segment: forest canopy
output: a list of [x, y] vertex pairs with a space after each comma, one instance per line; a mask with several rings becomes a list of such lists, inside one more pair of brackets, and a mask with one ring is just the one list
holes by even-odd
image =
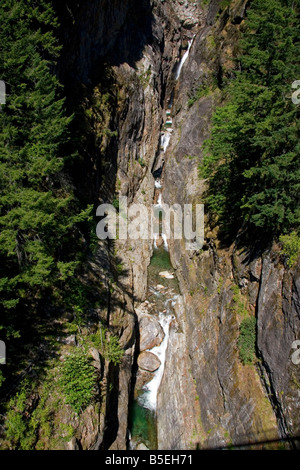
[[72, 276], [79, 262], [82, 249], [82, 238], [78, 225], [89, 217], [90, 208], [81, 209], [74, 196], [72, 186], [63, 172], [65, 162], [73, 158], [66, 150], [70, 136], [68, 130], [72, 117], [66, 113], [62, 87], [54, 73], [60, 49], [56, 36], [58, 23], [50, 1], [3, 0], [0, 4], [1, 27], [0, 32], [0, 58], [1, 70], [0, 77], [6, 84], [6, 104], [2, 106], [0, 114], [0, 201], [1, 205], [0, 220], [0, 241], [1, 339], [18, 336], [20, 320], [43, 295], [47, 299], [58, 285], [63, 289], [63, 283]]
[[206, 203], [209, 210], [216, 218], [225, 236], [236, 234], [242, 227], [257, 238], [267, 238], [272, 239], [299, 229], [300, 217], [300, 118], [299, 106], [293, 102], [292, 96], [295, 91], [291, 85], [300, 78], [300, 2], [292, 0], [254, 0], [248, 9], [244, 29], [239, 45], [239, 55], [233, 78], [228, 79], [224, 88], [224, 103], [214, 112], [211, 138], [206, 142], [204, 161], [200, 168], [200, 175], [208, 180], [208, 190], [206, 196]]

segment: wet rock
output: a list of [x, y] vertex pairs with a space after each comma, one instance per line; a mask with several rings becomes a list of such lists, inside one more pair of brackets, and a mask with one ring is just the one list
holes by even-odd
[[158, 320], [154, 317], [149, 315], [145, 315], [139, 320], [140, 340], [139, 348], [141, 352], [154, 347], [160, 345], [164, 337], [164, 333], [162, 328]]
[[161, 364], [161, 362], [158, 357], [154, 354], [148, 351], [143, 351], [138, 357], [137, 362], [139, 367], [144, 370], [148, 371], [153, 372], [159, 368]]
[[149, 448], [143, 443], [139, 443], [137, 447], [136, 446], [136, 450], [149, 450]]
[[136, 377], [135, 390], [138, 391], [142, 390], [145, 384], [146, 384], [152, 380], [154, 375], [154, 373], [142, 369], [138, 369], [138, 371]]
[[171, 273], [167, 271], [162, 271], [164, 272], [160, 272], [159, 275], [164, 278], [169, 279], [174, 279], [174, 275]]
[[157, 288], [155, 289], [160, 291], [165, 289], [165, 286], [164, 286], [160, 284], [159, 284], [155, 287]]

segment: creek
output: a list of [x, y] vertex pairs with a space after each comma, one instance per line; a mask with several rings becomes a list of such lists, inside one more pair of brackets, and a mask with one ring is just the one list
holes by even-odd
[[173, 273], [173, 268], [171, 264], [168, 252], [163, 245], [153, 250], [153, 255], [148, 270], [148, 288], [147, 301], [151, 307], [152, 314], [159, 322], [164, 332], [164, 337], [160, 345], [156, 346], [149, 351], [157, 356], [161, 363], [159, 367], [154, 373], [152, 379], [141, 388], [135, 390], [133, 402], [131, 404], [129, 413], [130, 448], [134, 449], [142, 444], [151, 450], [157, 449], [156, 414], [156, 406], [160, 383], [163, 377], [166, 353], [168, 345], [169, 333], [170, 324], [175, 317], [174, 308], [178, 295], [178, 285], [176, 277]]
[[[179, 285], [170, 260], [168, 243], [159, 214], [163, 209], [162, 191], [163, 183], [161, 177], [156, 178], [154, 184], [155, 188], [154, 201], [156, 201], [155, 207], [159, 221], [157, 225], [159, 231], [154, 234], [153, 253], [148, 270], [148, 286], [146, 303], [150, 306], [149, 311], [158, 321], [164, 333], [163, 339], [159, 345], [147, 350], [156, 356], [160, 360], [160, 365], [153, 375], [150, 381], [148, 381], [140, 388], [136, 386], [134, 392], [134, 396], [130, 404], [128, 425], [129, 437], [129, 449], [136, 450], [148, 449], [153, 450], [158, 449], [157, 436], [157, 420], [156, 407], [160, 384], [163, 377], [171, 323], [176, 317], [174, 308], [179, 297]], [[166, 153], [173, 132], [171, 112], [173, 101], [173, 91], [166, 112], [166, 120], [160, 138], [160, 149], [162, 153]], [[183, 65], [187, 60], [194, 38], [188, 42], [188, 48], [179, 62], [175, 77], [178, 81]]]

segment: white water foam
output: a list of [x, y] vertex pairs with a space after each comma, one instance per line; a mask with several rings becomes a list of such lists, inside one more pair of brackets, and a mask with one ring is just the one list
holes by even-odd
[[169, 144], [171, 136], [171, 133], [167, 131], [165, 132], [167, 133], [163, 133], [161, 137], [161, 148], [162, 148], [164, 153], [165, 153]]
[[188, 42], [188, 47], [181, 60], [179, 64], [176, 73], [175, 78], [177, 81], [179, 77], [183, 66], [188, 57], [193, 41], [194, 38], [189, 41]]
[[163, 194], [159, 193], [158, 199], [157, 201], [157, 205], [156, 203], [155, 207], [162, 207], [162, 195]]
[[155, 188], [160, 189], [162, 188], [162, 186], [159, 179], [158, 178], [155, 182]]
[[167, 252], [168, 251], [168, 247], [167, 236], [163, 233], [162, 232], [161, 236], [163, 240], [164, 244], [164, 248]]

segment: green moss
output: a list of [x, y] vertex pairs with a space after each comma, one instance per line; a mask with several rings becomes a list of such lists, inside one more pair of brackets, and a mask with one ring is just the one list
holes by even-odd
[[190, 108], [194, 103], [202, 98], [202, 97], [207, 96], [210, 92], [210, 87], [205, 85], [200, 85], [193, 96], [188, 100], [188, 107]]
[[145, 88], [149, 85], [149, 84], [151, 77], [151, 68], [150, 68], [145, 72], [143, 73], [138, 77], [144, 89]]
[[234, 285], [231, 286], [231, 290], [232, 290], [234, 294], [233, 299], [233, 305], [231, 308], [234, 310], [236, 314], [243, 318], [245, 318], [249, 316], [249, 312], [247, 306], [247, 301], [243, 299], [242, 295], [238, 286], [234, 284]]

